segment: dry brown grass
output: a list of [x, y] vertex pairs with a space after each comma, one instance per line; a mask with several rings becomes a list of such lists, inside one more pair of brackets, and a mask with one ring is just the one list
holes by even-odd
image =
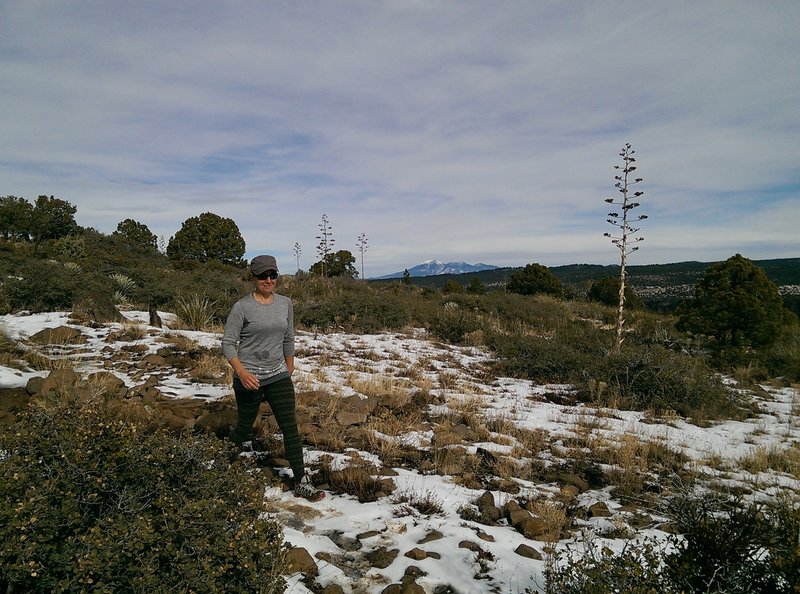
[[554, 552], [556, 545], [565, 529], [569, 523], [569, 519], [563, 504], [546, 499], [540, 499], [532, 503], [532, 510], [542, 521], [544, 528], [542, 539], [546, 543], [546, 549], [550, 552]]
[[441, 390], [453, 391], [457, 389], [459, 384], [459, 374], [446, 370], [441, 370], [438, 374], [438, 383]]
[[389, 376], [381, 375], [373, 375], [365, 377], [353, 374], [347, 378], [347, 382], [350, 387], [358, 393], [367, 397], [371, 397], [376, 398], [382, 405], [391, 409], [403, 407], [409, 403], [411, 399], [411, 394], [405, 383]]
[[794, 443], [786, 447], [774, 446], [757, 446], [753, 451], [739, 459], [738, 466], [751, 473], [758, 473], [772, 471], [782, 472], [790, 475], [800, 480], [800, 444]]
[[189, 373], [193, 381], [213, 383], [231, 383], [233, 375], [232, 369], [223, 356], [218, 354], [204, 353], [194, 360], [194, 364]]
[[32, 348], [23, 352], [22, 359], [31, 369], [38, 371], [51, 371], [57, 369], [75, 369], [76, 362], [64, 356], [54, 354], [50, 355], [42, 349], [36, 348]]
[[602, 450], [609, 453], [613, 467], [609, 475], [610, 481], [617, 486], [621, 493], [627, 495], [636, 495], [642, 492], [648, 467], [650, 445], [649, 441], [642, 441], [637, 435], [627, 434], [620, 438], [616, 447], [605, 448]]
[[159, 340], [171, 345], [177, 350], [189, 353], [198, 352], [202, 350], [202, 348], [200, 344], [191, 338], [177, 332], [166, 332]]
[[108, 341], [124, 341], [131, 342], [143, 339], [147, 336], [147, 327], [140, 323], [133, 321], [124, 321], [119, 328], [108, 334]]
[[392, 497], [392, 501], [396, 506], [393, 514], [398, 517], [403, 516], [416, 515], [413, 510], [424, 516], [433, 516], [443, 514], [444, 510], [444, 501], [436, 495], [434, 491], [429, 489], [422, 493], [418, 493], [410, 490], [397, 493]]
[[459, 395], [450, 397], [447, 402], [448, 406], [453, 413], [457, 413], [466, 416], [481, 416], [485, 405], [485, 399], [479, 396], [471, 395], [463, 396]]
[[326, 456], [321, 459], [321, 465], [319, 473], [319, 478], [328, 484], [329, 488], [335, 492], [342, 492], [355, 496], [362, 503], [371, 502], [392, 493], [396, 487], [391, 479], [387, 478], [380, 479], [375, 477], [377, 470], [372, 464], [360, 459], [355, 459], [347, 466], [334, 470], [331, 457]]
[[518, 446], [521, 451], [520, 454], [527, 457], [534, 457], [549, 448], [550, 439], [549, 434], [546, 430], [537, 428], [535, 429], [519, 428], [515, 428], [511, 434], [518, 442]]

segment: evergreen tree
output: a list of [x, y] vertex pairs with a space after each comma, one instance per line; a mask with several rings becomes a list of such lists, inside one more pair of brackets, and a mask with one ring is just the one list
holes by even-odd
[[181, 229], [171, 238], [167, 247], [167, 254], [170, 260], [193, 260], [202, 262], [215, 261], [233, 265], [242, 265], [242, 257], [245, 252], [245, 242], [235, 222], [229, 218], [224, 218], [209, 211], [196, 217], [192, 217], [183, 222]]
[[792, 314], [784, 307], [782, 298], [776, 285], [769, 279], [764, 271], [747, 258], [737, 254], [724, 262], [712, 265], [695, 287], [694, 298], [682, 307], [677, 325], [678, 329], [712, 338], [713, 346], [719, 350], [769, 346], [779, 338], [782, 327]]
[[30, 239], [31, 226], [33, 215], [33, 207], [27, 200], [13, 196], [0, 197], [0, 236], [8, 240], [26, 240]]
[[328, 253], [324, 259], [311, 266], [309, 273], [323, 275], [329, 277], [340, 277], [355, 278], [359, 275], [353, 264], [357, 261], [350, 251], [346, 250], [340, 250], [334, 253]]
[[451, 294], [460, 294], [464, 292], [464, 287], [454, 279], [448, 279], [444, 284], [441, 289], [442, 293], [446, 295]]
[[[619, 277], [607, 277], [593, 282], [587, 294], [587, 299], [614, 307], [618, 306], [619, 302], [619, 297], [620, 281]], [[626, 284], [624, 295], [624, 302], [629, 309], [638, 309], [643, 307], [641, 300], [635, 294], [629, 285]]]
[[37, 245], [46, 240], [57, 239], [77, 233], [80, 229], [74, 218], [77, 208], [69, 202], [57, 198], [40, 195], [37, 199], [32, 211], [32, 217], [30, 230], [31, 236]]
[[474, 294], [484, 294], [486, 289], [484, 284], [478, 276], [473, 276], [470, 281], [466, 288], [467, 292]]
[[537, 263], [532, 263], [527, 265], [522, 270], [512, 274], [507, 286], [509, 292], [525, 295], [532, 295], [540, 293], [548, 294], [560, 297], [562, 293], [561, 281], [546, 267]]
[[112, 236], [118, 237], [124, 240], [129, 245], [142, 249], [157, 249], [157, 238], [146, 225], [129, 218], [120, 222]]

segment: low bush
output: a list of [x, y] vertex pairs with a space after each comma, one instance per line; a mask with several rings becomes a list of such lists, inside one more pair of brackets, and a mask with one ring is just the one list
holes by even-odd
[[241, 465], [229, 465], [230, 447], [213, 437], [191, 436], [176, 437], [151, 423], [130, 418], [100, 401], [60, 397], [29, 409], [18, 422], [0, 435], [0, 590], [8, 593], [87, 591], [110, 592], [284, 592], [281, 530], [262, 515], [263, 485]]
[[546, 586], [545, 590], [546, 594], [615, 594], [619, 593], [632, 594], [665, 594], [672, 593], [660, 571], [660, 565], [663, 554], [662, 548], [652, 540], [641, 542], [628, 542], [622, 550], [616, 553], [609, 548], [588, 541], [580, 551], [567, 552], [560, 555], [560, 563], [555, 563], [545, 571]]
[[725, 387], [721, 380], [708, 366], [702, 358], [677, 353], [658, 345], [626, 345], [619, 354], [613, 354], [595, 361], [592, 370], [595, 379], [606, 383], [607, 389], [599, 399], [599, 403], [634, 410], [650, 410], [658, 414], [668, 410], [673, 410], [686, 417], [693, 417], [698, 420], [736, 417], [741, 415], [740, 397]]
[[620, 592], [639, 594], [793, 594], [800, 582], [800, 508], [796, 499], [780, 498], [759, 504], [734, 500], [726, 501], [706, 496], [680, 495], [666, 504], [666, 512], [679, 534], [671, 537], [666, 545], [658, 545], [652, 540], [629, 544], [617, 552], [588, 541], [581, 551], [564, 551], [546, 572], [546, 594], [610, 594]]
[[518, 377], [522, 377], [541, 382], [569, 382], [581, 380], [586, 370], [594, 366], [607, 355], [608, 337], [590, 324], [580, 323], [572, 323], [564, 326], [559, 332], [544, 334], [534, 334], [524, 331], [511, 333], [494, 331], [487, 334], [487, 343], [498, 356], [497, 373]]
[[791, 594], [800, 582], [800, 509], [796, 500], [780, 499], [760, 504], [744, 502], [738, 499], [728, 501], [706, 496], [681, 496], [670, 501], [667, 510], [675, 528], [683, 536], [671, 538], [675, 551], [665, 557], [665, 574], [672, 585], [672, 591], [689, 593], [722, 592], [729, 594]]

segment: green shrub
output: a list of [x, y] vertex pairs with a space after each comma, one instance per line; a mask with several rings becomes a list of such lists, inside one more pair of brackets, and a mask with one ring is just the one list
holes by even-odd
[[263, 485], [241, 465], [229, 465], [230, 447], [214, 437], [189, 436], [177, 437], [151, 425], [125, 417], [101, 402], [59, 398], [28, 410], [17, 423], [0, 434], [0, 590], [6, 593], [87, 591], [110, 592], [283, 592], [281, 530], [263, 517]]
[[607, 390], [601, 403], [634, 410], [652, 410], [657, 413], [672, 409], [682, 415], [700, 420], [737, 416], [741, 414], [738, 397], [724, 386], [721, 380], [707, 365], [702, 358], [677, 353], [658, 345], [631, 345], [624, 345], [621, 353], [596, 360], [592, 367], [593, 379], [607, 383]]
[[340, 278], [304, 277], [287, 280], [280, 291], [293, 299], [296, 326], [307, 328], [312, 328], [320, 330], [335, 329], [358, 333], [373, 333], [389, 330], [400, 330], [411, 322], [414, 315], [416, 296], [393, 285], [371, 285], [358, 281]]
[[483, 327], [478, 317], [473, 311], [463, 308], [453, 301], [450, 301], [443, 304], [438, 311], [430, 320], [429, 325], [429, 329], [432, 334], [442, 340], [454, 344], [460, 344], [464, 342], [465, 335], [480, 329]]
[[729, 594], [790, 594], [800, 582], [800, 511], [796, 503], [785, 499], [773, 500], [763, 504], [745, 503], [740, 500], [725, 501], [705, 496], [680, 496], [669, 503], [667, 512], [681, 536], [671, 538], [675, 551], [665, 557], [666, 574], [675, 591], [690, 593], [721, 592]]
[[706, 496], [682, 495], [670, 500], [665, 511], [680, 534], [672, 536], [666, 544], [658, 545], [651, 540], [628, 544], [618, 553], [589, 541], [579, 553], [565, 551], [546, 571], [546, 594], [609, 594], [621, 592], [639, 594], [790, 594], [796, 592], [800, 579], [800, 508], [796, 499], [780, 498], [760, 504], [721, 500]]
[[79, 278], [59, 264], [40, 260], [36, 264], [36, 268], [24, 271], [20, 277], [9, 279], [4, 284], [6, 297], [12, 311], [27, 309], [35, 312], [46, 311], [60, 311], [69, 310], [81, 295], [81, 284]]
[[561, 553], [561, 563], [554, 564], [545, 570], [546, 587], [544, 591], [548, 594], [663, 594], [678, 593], [670, 589], [661, 573], [660, 566], [663, 551], [661, 547], [651, 539], [643, 542], [628, 542], [620, 552], [615, 553], [607, 547], [602, 547], [590, 542], [585, 545], [581, 551]]
[[487, 343], [494, 351], [498, 357], [497, 366], [498, 373], [525, 378], [540, 382], [571, 382], [581, 380], [585, 375], [586, 370], [594, 366], [606, 356], [606, 336], [589, 324], [573, 323], [554, 333], [540, 334], [532, 334], [524, 330], [519, 332], [490, 332], [487, 338]]

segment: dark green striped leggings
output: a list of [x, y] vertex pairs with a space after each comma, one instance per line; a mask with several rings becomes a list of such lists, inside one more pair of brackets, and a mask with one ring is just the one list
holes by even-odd
[[256, 390], [249, 390], [242, 385], [238, 378], [234, 377], [233, 384], [238, 414], [237, 425], [230, 434], [231, 440], [238, 444], [251, 439], [255, 422], [262, 402], [267, 401], [275, 417], [283, 436], [285, 454], [292, 468], [295, 481], [299, 481], [305, 473], [301, 439], [298, 430], [295, 409], [295, 393], [292, 378], [286, 378], [260, 388]]

